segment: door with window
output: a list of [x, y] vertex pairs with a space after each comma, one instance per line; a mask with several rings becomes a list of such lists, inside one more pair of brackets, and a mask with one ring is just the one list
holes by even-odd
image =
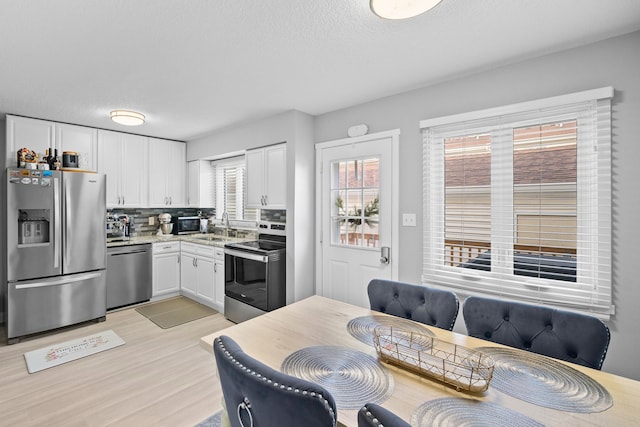
[[317, 293], [323, 296], [364, 307], [369, 307], [367, 288], [369, 281], [374, 278], [397, 279], [395, 264], [394, 239], [397, 234], [393, 228], [393, 219], [397, 214], [397, 191], [392, 191], [398, 180], [394, 175], [394, 162], [398, 158], [394, 153], [397, 149], [398, 131], [317, 144], [318, 190], [318, 201], [320, 208], [318, 231], [320, 246], [317, 252]]

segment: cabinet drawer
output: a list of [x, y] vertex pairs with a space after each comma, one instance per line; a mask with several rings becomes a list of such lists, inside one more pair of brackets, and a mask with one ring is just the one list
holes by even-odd
[[181, 242], [181, 249], [182, 251], [203, 256], [203, 257], [214, 258], [214, 250], [215, 248], [208, 245], [193, 243]]
[[178, 241], [173, 242], [153, 243], [153, 253], [156, 254], [166, 253], [173, 252], [179, 252], [180, 250], [180, 244], [181, 243]]
[[214, 258], [217, 260], [224, 260], [224, 249], [221, 247], [217, 247], [215, 248], [214, 249]]

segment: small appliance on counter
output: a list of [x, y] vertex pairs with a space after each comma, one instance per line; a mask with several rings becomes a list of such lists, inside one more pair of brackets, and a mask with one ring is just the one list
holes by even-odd
[[200, 216], [177, 216], [170, 219], [173, 226], [172, 234], [179, 235], [196, 233], [200, 233]]
[[174, 225], [171, 221], [172, 216], [168, 213], [163, 213], [158, 216], [158, 220], [160, 225], [158, 234], [171, 235], [173, 230], [174, 226]]
[[106, 221], [107, 241], [113, 241], [124, 240], [130, 237], [130, 220], [127, 214], [107, 214]]

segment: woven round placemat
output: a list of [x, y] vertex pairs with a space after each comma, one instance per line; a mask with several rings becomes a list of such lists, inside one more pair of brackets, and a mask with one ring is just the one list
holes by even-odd
[[441, 398], [424, 403], [415, 410], [411, 417], [411, 426], [420, 426], [458, 427], [473, 426], [510, 427], [514, 426], [523, 427], [539, 427], [544, 425], [516, 411], [493, 403], [461, 398]]
[[348, 332], [355, 338], [364, 343], [373, 346], [373, 341], [374, 329], [379, 326], [386, 326], [401, 329], [408, 332], [415, 332], [422, 335], [433, 337], [434, 333], [424, 326], [412, 321], [398, 317], [390, 316], [369, 315], [353, 318], [347, 325]]
[[601, 412], [613, 406], [613, 399], [607, 390], [599, 383], [590, 377], [571, 367], [550, 358], [510, 348], [482, 347], [475, 349], [492, 357], [495, 361], [493, 378], [490, 386], [497, 389], [506, 394], [536, 405], [567, 412], [586, 413]]
[[389, 398], [393, 390], [393, 378], [388, 372], [374, 357], [352, 349], [336, 346], [315, 346], [301, 349], [288, 356], [283, 362], [281, 368], [282, 372], [314, 382], [326, 388], [334, 398], [339, 409], [360, 409], [366, 402], [381, 403]]

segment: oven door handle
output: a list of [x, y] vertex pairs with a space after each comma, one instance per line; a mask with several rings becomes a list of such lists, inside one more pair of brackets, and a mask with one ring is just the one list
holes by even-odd
[[251, 253], [242, 251], [229, 249], [225, 248], [223, 253], [233, 256], [260, 262], [264, 263], [268, 263], [268, 257], [266, 256]]

